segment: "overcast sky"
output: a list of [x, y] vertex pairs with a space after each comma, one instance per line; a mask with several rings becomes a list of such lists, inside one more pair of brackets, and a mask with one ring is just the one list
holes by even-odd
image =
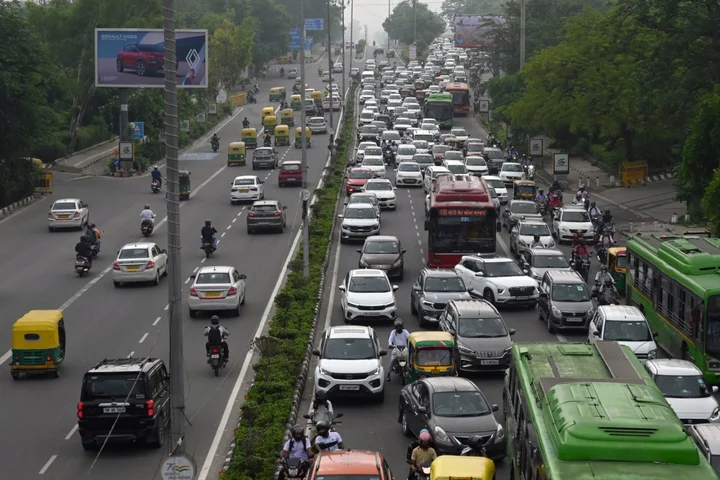
[[[388, 16], [388, 0], [354, 0], [354, 17], [362, 25], [367, 25], [368, 29], [369, 42], [375, 41], [383, 43], [386, 39], [386, 35], [381, 25]], [[426, 3], [431, 10], [439, 13], [442, 0], [430, 0], [417, 3]], [[401, 1], [399, 0], [390, 0], [390, 12]], [[350, 8], [346, 8], [346, 25], [350, 25]], [[361, 31], [359, 38], [363, 38], [364, 31]], [[357, 31], [353, 35], [357, 37]]]

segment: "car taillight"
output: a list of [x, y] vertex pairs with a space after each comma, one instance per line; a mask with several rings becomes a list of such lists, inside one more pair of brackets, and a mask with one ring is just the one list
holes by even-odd
[[119, 264], [117, 261], [113, 263], [113, 270], [115, 270], [120, 271], [121, 269]]
[[84, 418], [83, 417], [84, 404], [83, 402], [79, 402], [77, 405], [77, 417], [80, 419]]
[[155, 268], [155, 264], [154, 261], [150, 260], [147, 263], [145, 268], [146, 270], [153, 269]]
[[80, 211], [76, 211], [73, 216], [74, 217], [78, 217], [80, 215]]
[[230, 191], [235, 192], [236, 192], [240, 189], [235, 188], [231, 188], [233, 189]]
[[198, 294], [195, 288], [194, 287], [190, 289], [190, 296], [197, 297], [198, 297]]
[[251, 211], [248, 212], [248, 217], [253, 217], [256, 215]]
[[48, 216], [49, 218], [53, 218], [53, 214], [52, 212], [48, 212]]
[[275, 217], [280, 217], [282, 214], [282, 212], [280, 211], [276, 211], [274, 214]]
[[154, 405], [154, 401], [152, 400], [146, 400], [147, 414], [148, 417], [153, 417], [155, 414]]
[[227, 295], [230, 296], [236, 295], [237, 294], [237, 290], [234, 286], [230, 288]]

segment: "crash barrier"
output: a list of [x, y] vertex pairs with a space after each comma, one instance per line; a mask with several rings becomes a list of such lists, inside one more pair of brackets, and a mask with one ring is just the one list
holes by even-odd
[[247, 104], [246, 103], [246, 94], [245, 92], [241, 92], [239, 93], [233, 94], [231, 97], [231, 104], [233, 108]]
[[39, 176], [34, 189], [35, 193], [53, 193], [54, 184], [53, 179], [53, 172], [43, 170], [39, 175]]
[[635, 185], [642, 185], [645, 183], [645, 179], [648, 175], [648, 164], [644, 161], [637, 161], [635, 162], [626, 162], [622, 164], [619, 169], [619, 173], [620, 181], [623, 186], [628, 187]]

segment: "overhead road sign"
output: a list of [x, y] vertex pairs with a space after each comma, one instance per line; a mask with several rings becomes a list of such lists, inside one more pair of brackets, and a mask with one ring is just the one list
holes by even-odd
[[310, 19], [305, 19], [305, 31], [318, 31], [324, 29], [324, 18], [312, 18]]

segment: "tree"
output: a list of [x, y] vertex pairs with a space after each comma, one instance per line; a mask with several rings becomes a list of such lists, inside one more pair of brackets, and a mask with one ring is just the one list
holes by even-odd
[[382, 26], [391, 38], [399, 41], [404, 44], [413, 44], [415, 40], [414, 34], [416, 31], [418, 44], [427, 46], [445, 31], [446, 25], [443, 19], [437, 14], [429, 10], [426, 4], [415, 1], [415, 22], [413, 19], [413, 6], [410, 0], [404, 0], [395, 7], [391, 15], [383, 22]]
[[257, 25], [252, 54], [254, 65], [258, 66], [266, 64], [270, 59], [287, 53], [289, 49], [290, 39], [291, 18], [284, 6], [276, 4], [274, 0], [250, 0], [251, 4], [250, 13], [258, 20]]
[[451, 26], [455, 15], [461, 15], [466, 14], [471, 15], [498, 16], [504, 14], [504, 0], [444, 0], [441, 6], [441, 15]]
[[[254, 17], [248, 17], [243, 20], [242, 24], [238, 26], [226, 18], [214, 32], [210, 39], [210, 73], [213, 84], [209, 85], [212, 96], [221, 88], [229, 89], [240, 82], [244, 69], [251, 63], [253, 43], [257, 21]], [[234, 12], [230, 11], [227, 16], [234, 17]]]

